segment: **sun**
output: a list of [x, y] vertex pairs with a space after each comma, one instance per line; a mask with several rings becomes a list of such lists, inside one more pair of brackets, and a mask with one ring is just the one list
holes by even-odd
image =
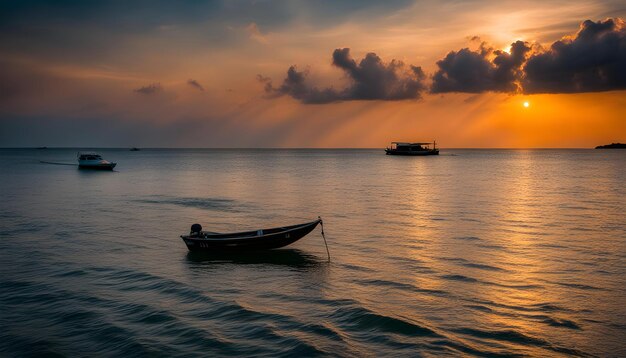
[[526, 108], [527, 108], [531, 105], [530, 104], [528, 101], [524, 101], [526, 102], [523, 102], [523, 106]]

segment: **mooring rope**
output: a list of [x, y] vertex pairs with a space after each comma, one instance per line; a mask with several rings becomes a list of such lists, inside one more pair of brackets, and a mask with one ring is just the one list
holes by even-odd
[[328, 256], [328, 260], [330, 261], [330, 255], [327, 243], [325, 236], [324, 229], [323, 221], [320, 216], [318, 216], [319, 222], [320, 220], [321, 230], [321, 234], [324, 240], [324, 241]]

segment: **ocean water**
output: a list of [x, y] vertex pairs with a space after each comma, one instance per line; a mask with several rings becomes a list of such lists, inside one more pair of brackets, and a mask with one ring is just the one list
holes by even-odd
[[[105, 158], [119, 163], [114, 172], [82, 171], [71, 165], [42, 164], [39, 160], [73, 164], [76, 150], [66, 149], [0, 150], [0, 357], [54, 354], [69, 356], [184, 356], [203, 355], [284, 356], [608, 356], [626, 356], [626, 151], [574, 150], [442, 150], [440, 157], [394, 158], [376, 150], [98, 150]], [[329, 262], [319, 229], [284, 250], [238, 255], [191, 255], [179, 237], [196, 221], [207, 230], [224, 232], [280, 226], [314, 220], [322, 216], [331, 255]]]

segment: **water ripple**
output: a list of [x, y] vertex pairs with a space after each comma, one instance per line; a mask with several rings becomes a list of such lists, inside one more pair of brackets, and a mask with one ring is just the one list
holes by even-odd
[[454, 332], [476, 338], [520, 344], [526, 346], [537, 347], [542, 348], [556, 352], [577, 356], [585, 357], [590, 355], [579, 350], [555, 345], [545, 340], [527, 335], [515, 330], [482, 330], [474, 328], [459, 328], [457, 329], [453, 329]]

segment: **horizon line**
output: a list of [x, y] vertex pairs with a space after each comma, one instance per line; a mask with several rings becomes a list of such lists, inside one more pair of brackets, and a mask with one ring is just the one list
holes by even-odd
[[[82, 149], [129, 150], [133, 148], [137, 148], [141, 150], [183, 149], [190, 150], [316, 150], [380, 150], [386, 147], [130, 147], [101, 147], [79, 146], [66, 147], [60, 146], [49, 147], [45, 146], [24, 146], [22, 147], [0, 147], [0, 150], [17, 149], [31, 149], [36, 150], [59, 149]], [[487, 150], [538, 150], [561, 149], [595, 149], [595, 147], [438, 147], [442, 150], [452, 150], [467, 149], [478, 150], [482, 149]]]

